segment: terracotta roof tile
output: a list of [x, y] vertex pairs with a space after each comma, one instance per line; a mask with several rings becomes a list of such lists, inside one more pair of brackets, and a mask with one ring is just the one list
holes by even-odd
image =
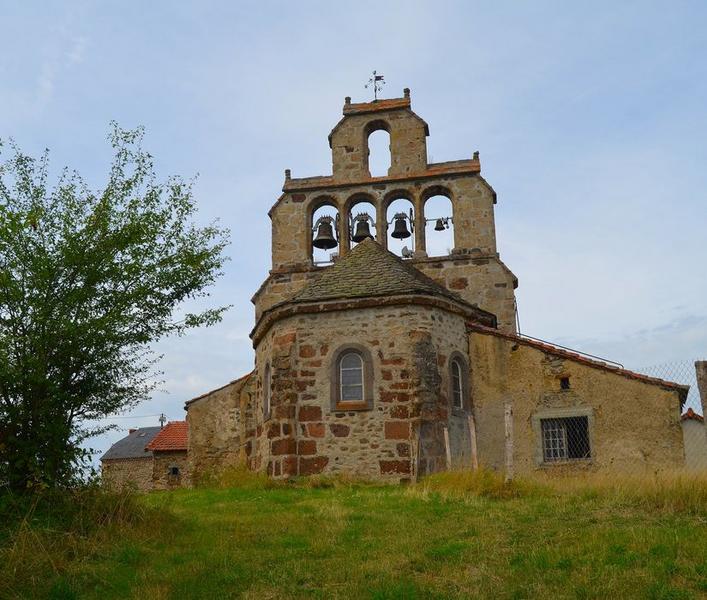
[[695, 420], [699, 422], [704, 422], [704, 417], [695, 412], [692, 408], [688, 408], [686, 412], [681, 416], [681, 420]]
[[146, 447], [147, 450], [156, 451], [172, 451], [187, 450], [188, 446], [188, 425], [186, 421], [173, 421], [166, 424]]

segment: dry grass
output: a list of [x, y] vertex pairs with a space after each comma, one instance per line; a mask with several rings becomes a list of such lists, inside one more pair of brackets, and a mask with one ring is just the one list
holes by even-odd
[[99, 553], [103, 548], [112, 544], [123, 535], [132, 536], [147, 522], [158, 528], [168, 521], [164, 516], [143, 504], [133, 492], [109, 493], [97, 486], [82, 489], [48, 492], [27, 496], [17, 495], [5, 492], [0, 495], [0, 597], [22, 597], [21, 589], [41, 589], [46, 582], [63, 573], [78, 561]]
[[588, 476], [561, 480], [518, 480], [508, 483], [491, 471], [441, 473], [406, 487], [361, 484], [345, 478], [318, 477], [277, 483], [239, 468], [224, 473], [211, 487], [139, 496], [87, 490], [64, 497], [32, 499], [0, 498], [0, 598], [193, 598], [489, 598], [571, 597], [594, 598], [700, 598], [707, 592], [707, 480], [682, 475], [638, 478]]
[[607, 475], [587, 474], [580, 476], [569, 476], [559, 479], [540, 475], [530, 478], [518, 478], [510, 482], [505, 482], [503, 476], [490, 470], [480, 469], [476, 471], [453, 471], [435, 474], [410, 487], [409, 493], [423, 496], [435, 493], [443, 497], [480, 497], [501, 500], [515, 498], [557, 497], [561, 498], [580, 497], [587, 500], [594, 499], [616, 505], [626, 505], [672, 513], [707, 515], [707, 476], [689, 473], [666, 474], [666, 473], [642, 476], [614, 474]]

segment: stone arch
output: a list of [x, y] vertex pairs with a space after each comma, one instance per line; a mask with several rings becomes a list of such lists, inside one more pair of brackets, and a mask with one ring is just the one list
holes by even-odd
[[[364, 170], [368, 172], [369, 176], [378, 177], [388, 175], [393, 164], [392, 149], [392, 137], [390, 125], [387, 121], [381, 119], [377, 119], [367, 123], [362, 129], [363, 133], [362, 146], [363, 150], [362, 155], [364, 163]], [[383, 159], [386, 142], [387, 142], [387, 159]], [[374, 141], [371, 145], [371, 136], [380, 132]], [[371, 162], [371, 146], [373, 146], [374, 152], [374, 158]]]
[[377, 240], [380, 238], [379, 231], [379, 216], [380, 212], [379, 201], [372, 195], [364, 192], [360, 192], [354, 194], [347, 199], [344, 205], [343, 217], [346, 221], [347, 232], [350, 234], [348, 239], [351, 249], [356, 245], [351, 236], [356, 232], [356, 224], [354, 219], [359, 212], [365, 212], [370, 217], [369, 226], [373, 238]]
[[[386, 233], [386, 246], [392, 253], [405, 258], [409, 257], [405, 251], [405, 247], [410, 252], [414, 252], [416, 249], [414, 229], [417, 220], [416, 216], [417, 210], [415, 204], [413, 195], [405, 190], [398, 190], [386, 195], [384, 202], [385, 209]], [[407, 217], [406, 226], [411, 235], [405, 239], [397, 239], [393, 236], [395, 225], [394, 218], [398, 213], [402, 213]], [[409, 217], [412, 211], [412, 218]]]
[[[421, 196], [424, 215], [425, 230], [424, 234], [426, 249], [428, 256], [446, 256], [452, 253], [456, 245], [454, 224], [455, 218], [455, 199], [450, 190], [444, 186], [436, 185], [425, 189]], [[441, 225], [444, 229], [438, 232], [435, 228]]]
[[308, 207], [308, 215], [307, 222], [309, 226], [309, 231], [307, 249], [311, 263], [315, 266], [325, 266], [331, 263], [331, 255], [335, 253], [341, 252], [341, 237], [340, 232], [335, 232], [335, 237], [338, 237], [338, 246], [334, 248], [327, 250], [318, 249], [313, 246], [313, 240], [318, 232], [313, 230], [317, 219], [323, 216], [331, 216], [334, 220], [333, 227], [335, 230], [336, 216], [341, 220], [341, 211], [338, 200], [333, 196], [327, 195], [323, 195], [312, 199]]

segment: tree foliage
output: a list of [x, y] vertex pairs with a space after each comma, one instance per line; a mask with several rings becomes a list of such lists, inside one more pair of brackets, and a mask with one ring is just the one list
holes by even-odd
[[183, 302], [207, 295], [206, 290], [221, 273], [228, 233], [216, 224], [196, 226], [192, 183], [175, 176], [161, 183], [156, 176], [152, 157], [141, 148], [143, 130], [126, 131], [113, 124], [109, 138], [115, 152], [105, 186], [100, 192], [91, 191], [79, 174], [64, 169], [56, 185], [49, 189], [48, 152], [37, 160], [23, 154], [14, 143], [0, 145], [0, 284], [0, 480], [17, 490], [38, 485], [54, 487], [73, 483], [88, 455], [81, 443], [106, 429], [88, 423], [132, 407], [147, 397], [156, 384], [156, 358], [149, 346], [162, 337], [219, 321], [226, 306], [176, 316]]

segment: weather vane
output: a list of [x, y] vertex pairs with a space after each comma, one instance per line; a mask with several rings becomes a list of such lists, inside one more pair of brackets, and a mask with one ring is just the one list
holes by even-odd
[[374, 69], [372, 76], [368, 82], [365, 86], [365, 88], [372, 86], [374, 91], [374, 101], [376, 101], [378, 92], [382, 90], [382, 86], [385, 85], [384, 76], [382, 75], [378, 75]]

